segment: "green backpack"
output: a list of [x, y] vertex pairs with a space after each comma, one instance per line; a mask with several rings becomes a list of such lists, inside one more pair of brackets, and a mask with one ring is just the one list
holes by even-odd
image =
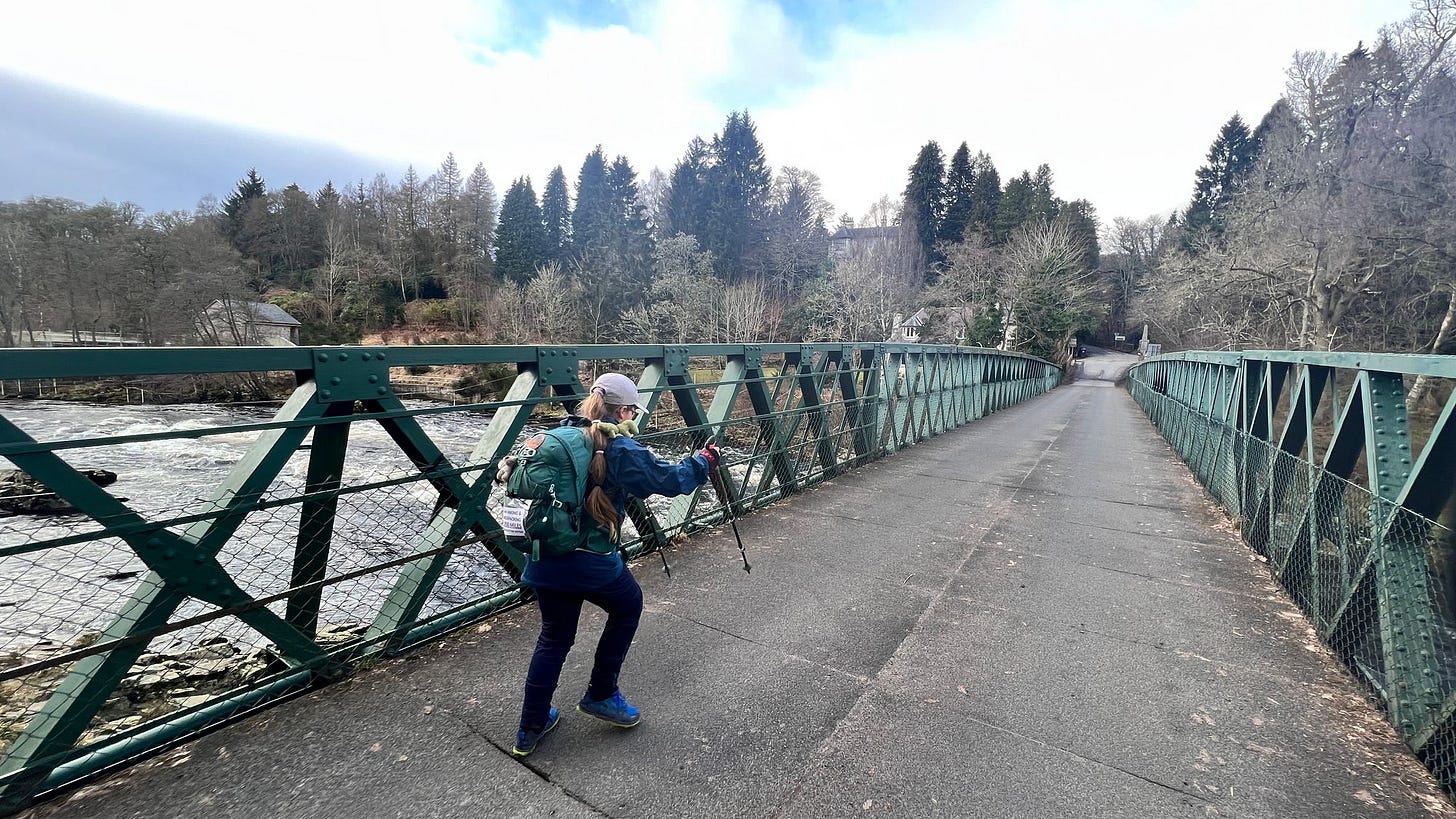
[[534, 435], [526, 441], [506, 484], [506, 498], [500, 518], [507, 545], [536, 558], [558, 556], [589, 547], [590, 535], [596, 524], [585, 511], [589, 467], [593, 452], [593, 442], [586, 427], [556, 427]]

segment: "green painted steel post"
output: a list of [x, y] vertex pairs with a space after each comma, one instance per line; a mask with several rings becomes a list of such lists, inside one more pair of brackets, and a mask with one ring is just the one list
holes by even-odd
[[351, 424], [343, 419], [353, 414], [354, 401], [329, 404], [320, 423], [314, 430], [304, 491], [310, 496], [300, 506], [300, 519], [290, 586], [296, 590], [287, 599], [285, 617], [288, 623], [310, 638], [316, 636], [323, 589], [309, 585], [324, 579], [326, 575], [344, 463]]

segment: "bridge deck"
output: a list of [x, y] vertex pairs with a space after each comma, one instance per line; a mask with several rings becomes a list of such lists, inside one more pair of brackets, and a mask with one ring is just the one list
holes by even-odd
[[[761, 816], [934, 815], [957, 816], [1408, 816], [1451, 813], [1450, 804], [1333, 661], [1121, 389], [1093, 381], [1067, 387], [871, 465], [739, 522], [756, 570], [743, 574], [730, 532], [719, 531], [674, 554], [672, 578], [663, 577], [654, 556], [635, 566], [649, 602], [622, 684], [646, 718], [634, 732], [614, 730], [570, 711], [526, 767], [508, 757], [523, 673], [535, 636], [535, 610], [523, 609], [224, 730], [36, 810], [38, 816]], [[557, 704], [571, 705], [584, 685], [599, 620], [592, 618], [568, 663]]]

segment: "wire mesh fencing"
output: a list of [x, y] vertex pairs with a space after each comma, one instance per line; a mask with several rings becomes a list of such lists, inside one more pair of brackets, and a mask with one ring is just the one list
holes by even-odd
[[1208, 492], [1235, 518], [1244, 541], [1267, 560], [1270, 571], [1302, 609], [1320, 637], [1387, 716], [1394, 727], [1450, 793], [1456, 793], [1456, 479], [1455, 373], [1448, 362], [1433, 357], [1249, 352], [1244, 354], [1193, 354], [1155, 359], [1134, 369], [1128, 384], [1131, 394]]
[[[625, 370], [637, 378], [648, 407], [640, 440], [664, 458], [682, 458], [716, 438], [722, 447], [724, 497], [709, 489], [670, 499], [632, 500], [621, 546], [630, 557], [663, 548], [733, 512], [759, 507], [864, 463], [1055, 387], [1062, 371], [1043, 360], [989, 350], [911, 345], [816, 345], [83, 350], [0, 350], [0, 379], [137, 379], [137, 374], [293, 372], [298, 385], [274, 411], [198, 406], [84, 406], [55, 401], [0, 404], [0, 451], [19, 471], [0, 478], [0, 505], [14, 514], [0, 521], [0, 810], [15, 809], [56, 788], [162, 747], [293, 692], [346, 674], [361, 660], [398, 651], [527, 599], [519, 580], [524, 557], [506, 546], [495, 516], [505, 492], [493, 479], [497, 465], [535, 431], [557, 423], [583, 399], [592, 371]], [[494, 400], [404, 403], [391, 389], [391, 374], [426, 365], [510, 366], [516, 374]]]

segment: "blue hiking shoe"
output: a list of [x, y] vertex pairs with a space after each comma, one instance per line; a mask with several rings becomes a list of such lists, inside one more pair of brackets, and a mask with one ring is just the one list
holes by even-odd
[[630, 728], [636, 726], [641, 720], [640, 710], [628, 703], [619, 691], [605, 700], [595, 701], [584, 698], [577, 706], [578, 711], [622, 728]]
[[534, 752], [543, 737], [557, 726], [559, 719], [558, 709], [552, 707], [549, 712], [548, 719], [544, 727], [539, 730], [527, 730], [523, 729], [518, 731], [516, 742], [511, 751], [512, 755], [518, 758], [523, 758]]

